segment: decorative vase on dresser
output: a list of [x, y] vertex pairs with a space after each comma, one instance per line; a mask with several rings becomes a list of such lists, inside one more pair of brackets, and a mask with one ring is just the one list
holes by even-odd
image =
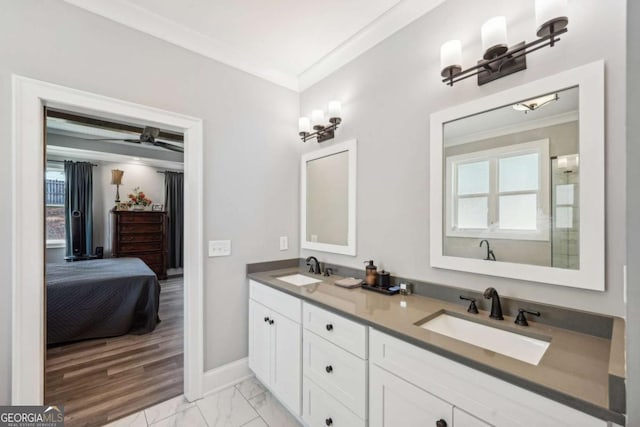
[[167, 213], [162, 211], [125, 211], [111, 210], [112, 253], [113, 257], [136, 257], [144, 261], [156, 274], [159, 280], [166, 279], [167, 251]]

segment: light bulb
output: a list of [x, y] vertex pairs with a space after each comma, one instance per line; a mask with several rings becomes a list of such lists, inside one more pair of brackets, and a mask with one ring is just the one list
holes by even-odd
[[309, 117], [300, 117], [299, 120], [299, 124], [298, 129], [299, 127], [299, 133], [310, 133], [311, 126]]
[[490, 59], [505, 53], [508, 49], [507, 38], [507, 31], [506, 18], [503, 16], [497, 16], [490, 19], [483, 24], [481, 28], [482, 45], [485, 52], [484, 59]]

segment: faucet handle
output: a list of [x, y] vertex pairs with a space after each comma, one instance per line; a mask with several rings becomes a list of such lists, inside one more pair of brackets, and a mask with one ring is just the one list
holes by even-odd
[[518, 310], [518, 314], [516, 318], [514, 323], [523, 326], [528, 326], [528, 322], [526, 318], [525, 313], [526, 313], [537, 316], [538, 318], [541, 314], [537, 311], [530, 311], [525, 309], [519, 308]]
[[323, 276], [328, 277], [332, 274], [333, 274], [333, 269], [330, 267], [325, 267]]
[[478, 309], [476, 305], [476, 301], [475, 298], [469, 298], [461, 295], [459, 296], [460, 300], [470, 301], [468, 302], [470, 302], [469, 306], [467, 310], [469, 313], [478, 314]]

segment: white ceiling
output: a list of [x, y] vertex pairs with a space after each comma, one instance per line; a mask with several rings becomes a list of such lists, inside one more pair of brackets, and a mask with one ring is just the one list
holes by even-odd
[[69, 3], [136, 29], [295, 90], [303, 90], [438, 5], [445, 0], [326, 0], [322, 1], [298, 0], [64, 0]]

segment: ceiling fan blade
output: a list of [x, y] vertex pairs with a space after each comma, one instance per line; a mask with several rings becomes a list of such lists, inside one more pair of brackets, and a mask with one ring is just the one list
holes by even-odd
[[112, 138], [78, 138], [83, 140], [92, 141], [116, 141], [123, 142], [138, 143], [142, 142], [138, 139], [132, 139]]
[[173, 144], [166, 143], [162, 141], [155, 141], [154, 140], [153, 145], [173, 151], [182, 153], [184, 152], [184, 148]]

